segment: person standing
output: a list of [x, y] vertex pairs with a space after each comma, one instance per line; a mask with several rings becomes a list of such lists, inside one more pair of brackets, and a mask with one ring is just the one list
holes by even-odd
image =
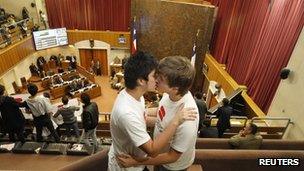
[[[110, 128], [113, 141], [108, 154], [109, 158], [108, 163], [108, 167], [109, 171], [119, 171], [124, 170], [129, 171], [142, 171], [144, 168], [144, 164], [140, 164], [129, 168], [124, 168], [118, 163], [117, 158], [120, 155], [131, 155], [139, 158], [143, 158], [147, 156], [155, 157], [157, 155], [168, 145], [178, 127], [186, 120], [193, 120], [194, 111], [190, 109], [184, 108], [181, 104], [176, 111], [176, 115], [167, 122], [167, 126], [162, 131], [156, 138], [152, 139], [147, 132], [147, 124], [154, 122], [155, 124], [155, 119], [157, 112], [157, 108], [153, 108], [149, 110], [145, 109], [144, 93], [150, 90], [155, 90], [156, 86], [156, 77], [155, 72], [157, 68], [158, 64], [157, 60], [149, 54], [144, 52], [139, 51], [126, 61], [124, 68], [124, 79], [126, 88], [121, 91], [115, 101], [111, 114], [111, 119]], [[152, 115], [155, 117], [148, 117]]]
[[221, 138], [226, 130], [231, 128], [230, 122], [230, 118], [233, 112], [233, 108], [230, 106], [229, 105], [229, 100], [226, 98], [224, 98], [221, 103], [222, 103], [222, 106], [218, 108], [215, 114], [218, 119], [217, 125], [218, 133], [219, 138]]
[[39, 9], [39, 14], [40, 20], [42, 23], [44, 27], [44, 29], [47, 29], [47, 20], [46, 22], [47, 18], [46, 15], [40, 10]]
[[84, 105], [83, 108], [83, 112], [81, 117], [82, 119], [83, 128], [82, 137], [83, 140], [87, 146], [90, 146], [89, 139], [90, 138], [92, 138], [93, 142], [93, 147], [94, 151], [96, 151], [98, 147], [98, 144], [96, 134], [96, 128], [98, 124], [99, 118], [99, 110], [97, 105], [95, 102], [91, 102], [90, 100], [90, 96], [88, 94], [84, 93], [82, 93], [81, 96], [81, 100]]
[[101, 76], [101, 66], [99, 60], [97, 60], [95, 64], [96, 71], [96, 75], [99, 76]]
[[[188, 59], [186, 57], [176, 56], [170, 56], [162, 59], [159, 64], [158, 69], [157, 90], [161, 93], [163, 93], [162, 99], [160, 100], [158, 109], [156, 113], [157, 117], [154, 129], [154, 140], [158, 138], [170, 125], [169, 123], [173, 121], [176, 116], [178, 116], [178, 111], [181, 105], [183, 105], [187, 108], [191, 108], [195, 111], [195, 115], [198, 115], [198, 109], [194, 99], [190, 91], [189, 90], [193, 82], [195, 74], [195, 70]], [[176, 170], [183, 171], [190, 167], [194, 161], [195, 155], [195, 146], [196, 142], [199, 119], [197, 116], [193, 121], [186, 121], [179, 125], [169, 142], [161, 149], [161, 153], [159, 155], [146, 158], [139, 162], [131, 158], [127, 158], [126, 156], [122, 156], [118, 157], [120, 164], [126, 167], [141, 165], [156, 165], [153, 170], [161, 171]], [[133, 157], [137, 157], [133, 155]]]
[[69, 103], [69, 100], [67, 96], [63, 96], [62, 99], [63, 107], [58, 109], [58, 110], [53, 117], [56, 118], [60, 115], [62, 116], [64, 124], [64, 128], [65, 126], [67, 131], [67, 136], [70, 137], [71, 135], [71, 131], [73, 128], [73, 132], [74, 130], [78, 143], [79, 141], [79, 137], [80, 137], [78, 125], [77, 120], [74, 113], [80, 109], [79, 107], [73, 106], [69, 106], [68, 101]]
[[15, 100], [15, 99], [6, 95], [5, 94], [5, 88], [4, 86], [0, 84], [0, 110], [3, 122], [4, 129], [9, 133], [9, 140], [13, 142], [15, 141], [15, 133], [17, 136], [19, 141], [24, 142], [25, 142], [25, 139], [23, 134], [24, 130], [25, 123], [25, 119], [20, 109], [18, 104]]
[[202, 99], [203, 95], [201, 92], [197, 92], [196, 94], [195, 92], [194, 98], [195, 96], [195, 101], [198, 108], [199, 114], [199, 131], [203, 126], [203, 122], [205, 118], [206, 112], [207, 114], [207, 109], [206, 102]]
[[56, 142], [60, 142], [60, 139], [54, 128], [53, 124], [50, 117], [52, 114], [52, 106], [50, 102], [46, 97], [37, 95], [38, 89], [38, 87], [34, 84], [30, 83], [28, 86], [28, 92], [29, 92], [31, 96], [27, 99], [23, 105], [26, 108], [31, 110], [34, 120], [34, 124], [36, 128], [37, 135], [36, 137], [38, 142], [42, 141], [43, 140], [42, 133], [42, 128], [45, 127], [49, 130], [51, 134], [54, 138]]

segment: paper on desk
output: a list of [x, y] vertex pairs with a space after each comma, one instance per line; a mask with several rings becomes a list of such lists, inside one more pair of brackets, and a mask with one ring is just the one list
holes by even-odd
[[84, 144], [73, 144], [72, 148], [71, 149], [71, 150], [80, 151], [82, 149], [83, 145]]
[[9, 143], [11, 144], [6, 144], [0, 145], [0, 148], [7, 149], [9, 151], [11, 151], [15, 145], [15, 143]]

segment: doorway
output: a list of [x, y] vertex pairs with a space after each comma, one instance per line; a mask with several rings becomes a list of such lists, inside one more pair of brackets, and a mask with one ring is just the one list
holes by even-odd
[[101, 66], [101, 71], [102, 75], [108, 75], [108, 67], [107, 54], [107, 50], [105, 49], [79, 49], [80, 59], [80, 64], [89, 71], [90, 71], [91, 63], [92, 59], [93, 60], [95, 64], [98, 60]]

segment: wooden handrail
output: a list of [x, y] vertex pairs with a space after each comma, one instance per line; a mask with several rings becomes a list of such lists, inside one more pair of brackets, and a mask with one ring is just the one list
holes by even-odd
[[77, 65], [77, 72], [78, 72], [82, 75], [88, 78], [91, 82], [95, 83], [95, 78], [94, 74], [91, 73], [87, 71], [84, 67]]

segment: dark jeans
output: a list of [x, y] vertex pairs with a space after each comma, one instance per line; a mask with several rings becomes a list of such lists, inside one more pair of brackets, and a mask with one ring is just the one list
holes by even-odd
[[[154, 171], [172, 171], [170, 170], [169, 170], [162, 166], [163, 165], [157, 165], [159, 166], [154, 166]], [[177, 170], [178, 171], [185, 171], [188, 169], [186, 168], [187, 169]]]
[[24, 133], [24, 126], [19, 127], [21, 128], [17, 128], [13, 130], [9, 130], [9, 140], [13, 142], [14, 142], [16, 141], [15, 136], [16, 133], [18, 140], [24, 143], [25, 142]]
[[49, 116], [47, 115], [42, 115], [38, 117], [34, 117], [34, 124], [36, 128], [37, 134], [37, 141], [39, 142], [43, 140], [42, 135], [42, 128], [45, 127], [51, 132], [51, 134], [54, 138], [57, 143], [58, 141], [59, 143], [60, 139], [56, 132], [54, 128], [51, 120]]
[[79, 138], [80, 136], [78, 125], [78, 124], [79, 123], [76, 122], [68, 124], [64, 123], [64, 125], [66, 128], [67, 132], [67, 136], [70, 137], [71, 135], [71, 128], [75, 133], [76, 137]]

